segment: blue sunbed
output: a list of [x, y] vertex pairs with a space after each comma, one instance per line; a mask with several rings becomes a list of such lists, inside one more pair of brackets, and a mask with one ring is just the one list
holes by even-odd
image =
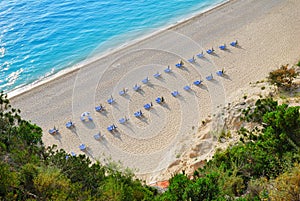
[[112, 104], [116, 101], [112, 98], [111, 98], [106, 101], [110, 104]]
[[85, 150], [86, 149], [86, 145], [84, 144], [80, 144], [79, 146], [80, 150]]
[[144, 107], [147, 111], [148, 110], [151, 108], [151, 104], [148, 103], [144, 105]]
[[142, 116], [142, 112], [140, 111], [138, 111], [134, 113], [134, 116], [137, 117], [141, 117]]
[[180, 63], [178, 63], [174, 65], [178, 68], [181, 68], [183, 65]]
[[70, 121], [66, 123], [66, 128], [72, 128], [70, 127], [74, 126], [73, 122]]
[[203, 82], [201, 80], [197, 80], [192, 83], [197, 86], [198, 86]]
[[107, 128], [108, 131], [113, 131], [117, 128], [114, 124], [109, 126]]
[[162, 75], [158, 72], [152, 76], [156, 77], [154, 78], [158, 78]]
[[237, 41], [234, 41], [229, 44], [234, 47], [237, 46]]
[[200, 53], [198, 54], [197, 55], [198, 58], [203, 58], [204, 56], [204, 54], [202, 53]]
[[133, 88], [135, 92], [136, 91], [137, 91], [141, 89], [141, 86], [140, 86], [136, 84]]
[[215, 73], [219, 76], [222, 76], [223, 75], [223, 71], [220, 70]]
[[120, 92], [119, 90], [119, 95], [123, 96], [124, 94], [125, 96], [126, 92], [125, 90], [121, 90]]
[[96, 106], [95, 109], [98, 113], [99, 112], [103, 110], [103, 106], [99, 105], [101, 106]]
[[101, 138], [101, 134], [99, 133], [98, 133], [94, 135], [94, 137], [97, 141], [98, 140]]
[[222, 50], [225, 50], [226, 49], [226, 45], [222, 45], [218, 47]]
[[177, 97], [179, 94], [179, 92], [177, 91], [173, 91], [171, 94], [175, 97]]
[[164, 70], [164, 72], [169, 73], [171, 72], [171, 70], [169, 66]]
[[213, 79], [213, 76], [211, 75], [209, 76], [208, 76], [205, 78], [209, 81]]
[[206, 52], [209, 54], [212, 54], [213, 52], [213, 50], [212, 49], [208, 49]]
[[194, 63], [195, 62], [195, 58], [190, 58], [192, 59], [188, 59], [188, 60], [190, 63]]
[[149, 78], [147, 77], [141, 81], [143, 82], [141, 83], [147, 84], [149, 82]]
[[127, 120], [126, 118], [122, 118], [120, 119], [119, 120], [120, 125], [121, 124], [125, 124]]
[[184, 85], [184, 90], [189, 91], [191, 89], [190, 86], [186, 85], [185, 87]]
[[49, 129], [49, 134], [56, 134], [58, 131], [58, 129]]

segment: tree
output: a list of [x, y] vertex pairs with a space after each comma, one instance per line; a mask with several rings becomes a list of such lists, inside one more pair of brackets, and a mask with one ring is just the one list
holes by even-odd
[[268, 130], [268, 128], [272, 130], [272, 134], [283, 143], [282, 146], [285, 146], [290, 143], [294, 143], [299, 146], [300, 144], [299, 138], [300, 136], [300, 107], [288, 107], [288, 105], [284, 104], [276, 107], [278, 108], [274, 111], [267, 113], [263, 116], [263, 120]]
[[37, 196], [39, 200], [65, 200], [68, 196], [70, 190], [70, 186], [71, 184], [69, 179], [62, 174], [61, 174], [60, 170], [54, 167], [53, 167], [47, 166], [49, 167], [40, 167], [37, 175], [33, 180], [36, 193]]
[[215, 200], [220, 192], [218, 185], [218, 182], [219, 176], [217, 173], [214, 172], [207, 174], [204, 176], [199, 178], [194, 182], [190, 184], [189, 185], [185, 190], [184, 194], [183, 195], [184, 200], [198, 201], [199, 200]]
[[10, 169], [9, 165], [1, 161], [0, 162], [0, 199], [7, 199], [14, 196], [14, 189], [19, 186], [18, 185], [17, 175], [16, 172], [12, 172]]
[[170, 184], [167, 191], [164, 194], [161, 198], [161, 200], [166, 200], [171, 201], [175, 200], [178, 201], [185, 200], [183, 196], [188, 186], [192, 185], [192, 181], [188, 179], [186, 175], [182, 174], [178, 174], [176, 175], [170, 179]]

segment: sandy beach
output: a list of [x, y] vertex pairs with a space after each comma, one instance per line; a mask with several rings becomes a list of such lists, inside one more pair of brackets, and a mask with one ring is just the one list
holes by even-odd
[[[42, 127], [44, 132], [43, 139], [45, 145], [55, 144], [69, 153], [73, 151], [77, 154], [85, 153], [94, 159], [105, 163], [110, 160], [119, 161], [124, 165], [134, 169], [137, 175], [154, 175], [167, 168], [182, 153], [191, 146], [191, 140], [197, 133], [202, 120], [216, 112], [220, 106], [225, 105], [233, 99], [238, 92], [244, 89], [246, 94], [249, 83], [265, 79], [269, 72], [283, 64], [295, 64], [300, 58], [300, 3], [296, 0], [233, 0], [223, 5], [142, 40], [136, 43], [113, 52], [87, 65], [32, 89], [10, 99], [13, 106], [21, 109], [23, 118], [30, 120]], [[201, 151], [204, 156], [214, 147], [213, 140], [204, 138], [209, 145]], [[94, 121], [81, 122], [80, 117], [83, 112], [89, 112]], [[60, 132], [56, 135], [49, 135], [48, 130], [54, 126], [58, 127]], [[75, 129], [69, 130], [64, 126], [71, 119], [75, 124]], [[114, 123], [117, 127], [116, 132], [111, 133], [106, 128]], [[104, 112], [96, 112], [94, 107], [102, 104], [105, 108]], [[165, 103], [160, 105], [155, 101], [157, 97], [164, 97]], [[82, 143], [89, 147], [83, 153], [78, 147]], [[180, 60], [184, 60], [184, 68], [174, 67]], [[240, 45], [234, 48], [229, 43], [237, 39]], [[216, 71], [225, 69], [225, 76], [217, 76]], [[144, 105], [152, 102], [153, 106], [150, 110], [144, 109]], [[135, 117], [134, 113], [141, 110], [143, 114], [142, 118]], [[120, 124], [118, 120], [125, 117], [129, 119], [125, 124]], [[95, 140], [94, 135], [100, 132], [103, 137], [99, 140]], [[207, 54], [205, 50], [215, 48], [215, 54]], [[203, 83], [198, 87], [192, 83], [201, 79]], [[141, 86], [141, 90], [135, 92], [133, 88], [136, 84]], [[116, 102], [108, 105], [107, 101], [112, 96]], [[226, 50], [220, 50], [219, 46], [224, 44], [228, 45]], [[170, 94], [174, 91], [178, 91], [180, 96], [174, 97]], [[199, 59], [196, 55], [204, 51], [204, 57]], [[164, 71], [169, 64], [172, 72], [168, 73]], [[196, 61], [191, 63], [187, 61], [195, 55]], [[145, 84], [141, 81], [148, 77], [150, 82]], [[123, 89], [127, 89], [125, 95], [118, 95]], [[205, 78], [213, 74], [213, 79], [209, 81]], [[191, 90], [187, 91], [182, 88], [189, 85]], [[153, 76], [157, 73], [162, 74], [157, 79]]]

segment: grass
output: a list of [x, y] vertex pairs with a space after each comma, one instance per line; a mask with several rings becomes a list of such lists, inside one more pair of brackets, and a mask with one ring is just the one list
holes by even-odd
[[228, 129], [227, 133], [226, 130], [222, 130], [219, 136], [218, 141], [221, 142], [221, 139], [227, 139], [232, 137], [231, 133]]

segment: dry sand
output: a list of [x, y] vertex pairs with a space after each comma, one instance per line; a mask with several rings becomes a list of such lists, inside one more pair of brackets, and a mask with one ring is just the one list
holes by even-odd
[[[13, 106], [21, 109], [23, 117], [41, 126], [44, 131], [43, 140], [46, 145], [55, 144], [69, 152], [82, 153], [78, 147], [82, 142], [88, 146], [86, 154], [97, 160], [104, 162], [109, 158], [116, 161], [121, 161], [123, 165], [135, 169], [138, 176], [146, 175], [150, 178], [166, 168], [182, 153], [190, 147], [193, 136], [197, 133], [202, 120], [216, 111], [219, 106], [230, 102], [236, 93], [248, 86], [250, 82], [264, 79], [269, 71], [287, 63], [294, 64], [300, 57], [300, 4], [298, 0], [235, 0], [195, 17], [134, 44], [114, 52], [92, 63], [40, 86], [34, 88], [11, 99]], [[186, 60], [212, 46], [216, 50], [214, 55], [205, 54], [203, 59], [197, 58], [195, 63], [190, 63]], [[90, 111], [94, 121], [85, 123], [80, 121], [80, 114], [86, 111]], [[114, 135], [107, 131], [107, 126], [115, 123], [119, 127]], [[71, 119], [76, 125], [76, 130], [65, 129], [65, 123]], [[47, 133], [54, 125], [59, 128], [60, 134], [53, 136]], [[162, 95], [167, 102], [164, 106], [157, 104], [154, 99]], [[105, 106], [106, 112], [101, 114], [95, 111], [95, 106], [101, 104]], [[141, 109], [145, 116], [142, 120], [135, 117], [133, 113]], [[125, 116], [129, 118], [128, 123], [124, 125], [118, 124], [118, 119]], [[179, 69], [174, 66], [181, 59], [185, 61], [185, 68]], [[149, 111], [144, 110], [143, 105], [153, 101], [153, 108]], [[214, 147], [214, 143], [208, 142], [210, 146], [201, 151], [205, 155]], [[92, 136], [100, 131], [104, 136], [99, 142]], [[226, 76], [220, 77], [216, 75], [216, 71], [225, 68]], [[106, 101], [111, 95], [116, 99], [116, 104], [109, 105]], [[191, 84], [198, 79], [203, 80], [203, 84], [200, 88]], [[136, 83], [142, 86], [141, 92], [135, 92], [132, 88]], [[237, 39], [241, 47], [232, 47], [228, 44]], [[218, 47], [226, 42], [229, 50], [221, 51]], [[124, 88], [128, 88], [128, 93], [125, 97], [118, 94]], [[147, 75], [150, 80], [150, 85], [146, 85], [141, 82]], [[172, 73], [167, 74], [163, 71], [169, 64], [172, 69]], [[175, 90], [179, 90], [180, 96], [175, 98], [170, 93]], [[190, 85], [192, 89], [190, 92], [182, 90], [185, 85]], [[212, 73], [214, 80], [208, 82], [205, 78]], [[157, 79], [152, 76], [157, 72], [161, 72], [161, 78]]]

